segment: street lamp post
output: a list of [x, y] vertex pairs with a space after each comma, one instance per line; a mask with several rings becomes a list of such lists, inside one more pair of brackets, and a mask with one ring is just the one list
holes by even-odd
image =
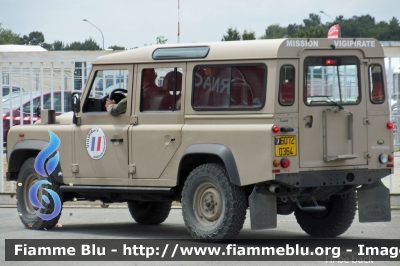
[[[333, 25], [331, 25], [331, 28], [334, 24], [338, 24], [340, 23], [337, 23], [335, 19], [334, 19], [325, 12], [321, 10], [320, 12], [319, 10], [319, 12], [324, 14], [328, 17], [333, 21]], [[341, 30], [340, 25], [339, 26], [339, 36], [337, 37], [341, 38]]]
[[319, 12], [324, 14], [330, 18], [330, 20], [331, 18], [334, 23], [335, 21], [335, 19], [334, 19], [325, 12], [323, 11], [319, 11]]
[[101, 30], [89, 21], [87, 19], [83, 19], [83, 21], [87, 22], [96, 28], [101, 32], [103, 43], [103, 51], [104, 49], [104, 36]]

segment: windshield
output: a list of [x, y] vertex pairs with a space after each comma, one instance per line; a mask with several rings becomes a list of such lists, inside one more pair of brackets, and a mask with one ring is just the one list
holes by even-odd
[[358, 62], [357, 58], [353, 57], [310, 57], [305, 59], [305, 101], [307, 105], [333, 105], [358, 104], [361, 98], [359, 84], [359, 75]]

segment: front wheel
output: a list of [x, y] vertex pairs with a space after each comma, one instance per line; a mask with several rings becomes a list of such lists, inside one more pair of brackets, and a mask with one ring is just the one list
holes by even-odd
[[356, 197], [356, 191], [347, 194], [343, 197], [339, 195], [332, 196], [324, 205], [327, 210], [320, 212], [309, 212], [303, 211], [297, 208], [295, 211], [295, 216], [300, 227], [308, 234], [315, 237], [335, 237], [344, 233], [351, 225], [355, 217], [357, 200]]
[[[59, 188], [61, 184], [54, 180], [52, 175], [47, 179], [39, 175], [34, 169], [35, 158], [32, 157], [26, 160], [23, 164], [20, 170], [17, 181], [18, 186], [17, 189], [17, 207], [20, 219], [24, 226], [31, 229], [52, 229], [57, 224], [61, 214], [62, 202], [59, 197], [60, 193]], [[34, 196], [36, 196], [37, 200], [45, 207], [40, 209], [33, 204], [32, 200], [29, 196], [29, 192], [32, 186], [44, 180], [46, 180], [52, 184], [40, 186]], [[51, 216], [54, 217], [48, 220], [39, 217], [39, 215], [46, 216]], [[58, 196], [55, 199], [54, 196]]]
[[247, 206], [245, 193], [242, 188], [231, 183], [225, 167], [219, 164], [205, 164], [196, 168], [191, 172], [184, 185], [182, 196], [182, 209], [184, 221], [191, 236], [196, 239], [211, 239], [216, 240], [233, 238], [239, 233], [243, 226], [245, 220]]

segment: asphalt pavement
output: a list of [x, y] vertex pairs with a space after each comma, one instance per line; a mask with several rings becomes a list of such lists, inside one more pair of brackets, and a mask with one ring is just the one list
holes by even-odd
[[[60, 220], [61, 227], [56, 227], [51, 230], [28, 230], [20, 223], [16, 208], [0, 208], [0, 265], [53, 265], [55, 262], [5, 262], [5, 239], [60, 239], [61, 242], [65, 239], [169, 239], [173, 240], [180, 239], [186, 241], [193, 241], [184, 224], [180, 208], [176, 207], [172, 209], [168, 218], [163, 224], [156, 226], [146, 226], [135, 223], [132, 219], [127, 208], [122, 206], [118, 208], [64, 208]], [[257, 231], [250, 231], [249, 212], [243, 228], [238, 238], [244, 240], [249, 245], [255, 240], [263, 239], [268, 240], [284, 239], [288, 240], [295, 239], [314, 239], [304, 233], [297, 223], [293, 214], [286, 216], [278, 216], [278, 225], [276, 229]], [[361, 241], [367, 239], [400, 239], [400, 210], [392, 210], [392, 221], [388, 223], [359, 223], [357, 216], [350, 228], [342, 235], [337, 238], [342, 240], [349, 239], [357, 239]], [[242, 265], [242, 262], [149, 262], [130, 262], [129, 265], [204, 265], [210, 264], [227, 265]], [[255, 265], [318, 265], [327, 264], [325, 262], [250, 262]], [[126, 262], [66, 262], [57, 262], [57, 265], [110, 265], [128, 265]], [[399, 265], [398, 263], [374, 262], [379, 265]], [[320, 239], [323, 244], [324, 239]]]

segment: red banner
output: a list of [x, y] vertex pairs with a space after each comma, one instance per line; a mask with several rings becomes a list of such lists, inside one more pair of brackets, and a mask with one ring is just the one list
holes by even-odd
[[340, 38], [340, 24], [338, 23], [334, 24], [329, 28], [327, 35], [327, 38]]

